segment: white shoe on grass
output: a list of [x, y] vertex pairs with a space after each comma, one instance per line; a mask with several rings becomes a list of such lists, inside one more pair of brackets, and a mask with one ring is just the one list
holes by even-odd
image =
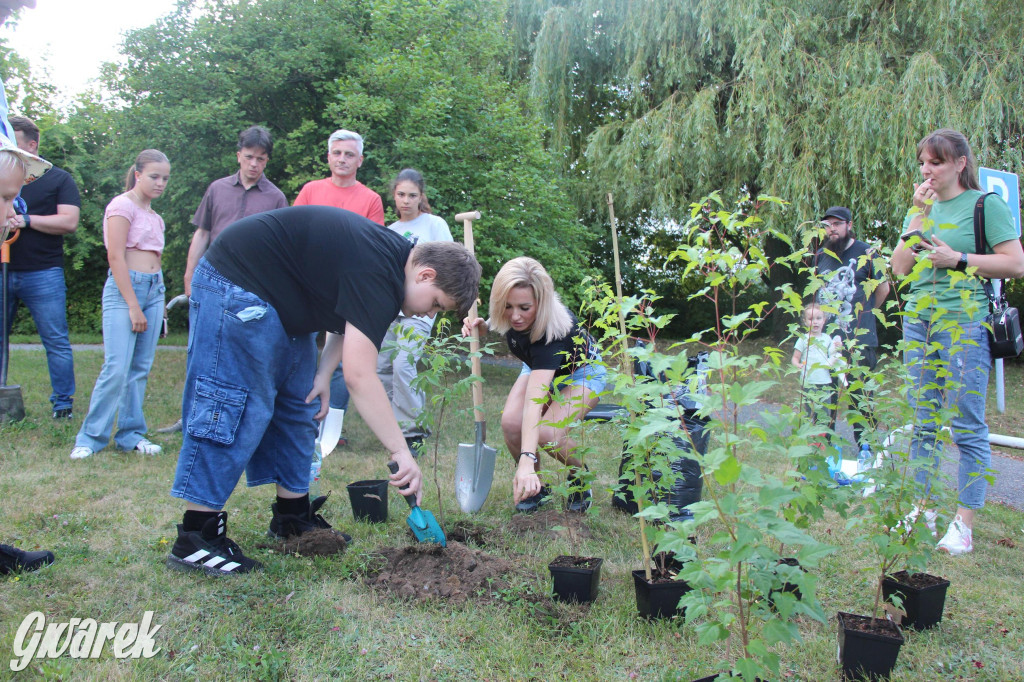
[[[919, 507], [915, 505], [902, 521], [896, 525], [895, 530], [901, 533], [909, 533], [921, 514]], [[925, 523], [933, 538], [938, 538], [937, 525], [937, 512], [933, 510], [925, 510], [924, 515]]]
[[162, 447], [152, 442], [145, 438], [142, 438], [137, 444], [134, 449], [134, 450], [146, 455], [157, 455], [162, 453]]
[[90, 456], [95, 453], [88, 447], [84, 446], [77, 446], [73, 448], [70, 454], [70, 458], [75, 460], [80, 459], [86, 458]]
[[953, 556], [964, 554], [973, 551], [972, 529], [966, 526], [963, 522], [962, 517], [958, 514], [950, 525], [947, 532], [937, 545], [937, 549], [948, 553]]

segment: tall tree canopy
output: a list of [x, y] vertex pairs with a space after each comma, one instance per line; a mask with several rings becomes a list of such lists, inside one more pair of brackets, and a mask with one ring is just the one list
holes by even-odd
[[648, 210], [674, 217], [695, 197], [711, 190], [771, 192], [792, 201], [799, 215], [814, 216], [831, 203], [850, 204], [864, 220], [901, 220], [916, 171], [915, 142], [936, 127], [954, 127], [967, 133], [982, 164], [1021, 170], [1021, 134], [1024, 129], [1024, 4], [1010, 0], [967, 0], [943, 3], [917, 1], [743, 0], [585, 0], [571, 3], [551, 2], [536, 42], [533, 90], [553, 126], [555, 149], [568, 148], [567, 164], [584, 162], [593, 177], [615, 189], [628, 211]]
[[831, 204], [851, 206], [859, 231], [893, 244], [917, 178], [916, 141], [935, 128], [952, 126], [967, 134], [982, 165], [1021, 172], [1021, 136], [1024, 125], [1024, 4], [1014, 0], [962, 0], [958, 2], [862, 0], [838, 3], [830, 0], [518, 0], [521, 42], [543, 16], [535, 44], [531, 90], [552, 128], [551, 147], [564, 153], [564, 167], [579, 174], [589, 186], [612, 190], [638, 253], [631, 261], [657, 260], [662, 243], [674, 241], [670, 221], [681, 218], [690, 202], [718, 188], [731, 197], [745, 192], [774, 194], [793, 202], [786, 219], [790, 228], [817, 217]]
[[[326, 139], [337, 128], [354, 129], [366, 138], [365, 161], [358, 179], [387, 197], [387, 184], [397, 171], [409, 165], [424, 171], [434, 212], [450, 221], [456, 212], [477, 208], [485, 215], [476, 225], [478, 254], [488, 279], [508, 258], [526, 253], [542, 260], [569, 295], [587, 273], [588, 237], [559, 181], [559, 166], [542, 145], [541, 126], [525, 102], [525, 81], [507, 78], [513, 48], [505, 29], [507, 3], [503, 0], [180, 0], [174, 12], [149, 26], [129, 33], [122, 47], [125, 65], [106, 69], [106, 83], [116, 97], [117, 106], [94, 103], [72, 116], [69, 125], [84, 136], [103, 137], [104, 145], [62, 159], [67, 165], [94, 168], [89, 204], [77, 244], [81, 263], [103, 262], [97, 215], [118, 191], [125, 171], [139, 150], [151, 147], [167, 152], [173, 166], [169, 190], [155, 207], [168, 221], [168, 241], [164, 263], [171, 294], [178, 288], [192, 226], [188, 223], [208, 183], [237, 169], [234, 153], [238, 131], [251, 124], [265, 124], [275, 136], [275, 148], [266, 174], [292, 198], [304, 182], [326, 176]], [[453, 234], [461, 238], [461, 225], [451, 224]]]

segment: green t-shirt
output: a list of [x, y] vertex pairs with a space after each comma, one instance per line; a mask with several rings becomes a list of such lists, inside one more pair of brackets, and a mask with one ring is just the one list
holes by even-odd
[[[954, 320], [961, 323], [982, 320], [988, 313], [988, 303], [981, 279], [968, 277], [954, 283], [951, 274], [953, 270], [942, 268], [932, 268], [929, 261], [923, 259], [924, 269], [916, 280], [911, 282], [910, 289], [912, 299], [924, 294], [935, 296], [935, 307], [949, 311], [941, 317], [945, 320]], [[975, 204], [983, 192], [976, 190], [967, 190], [951, 200], [935, 202], [922, 230], [927, 238], [934, 234], [956, 252], [976, 253], [973, 219]], [[999, 196], [990, 196], [985, 199], [985, 235], [988, 253], [998, 244], [1017, 238], [1009, 208]], [[904, 221], [904, 230], [908, 229], [915, 212], [909, 212]], [[931, 317], [922, 310], [921, 317]], [[912, 311], [915, 306], [910, 306], [907, 311]]]

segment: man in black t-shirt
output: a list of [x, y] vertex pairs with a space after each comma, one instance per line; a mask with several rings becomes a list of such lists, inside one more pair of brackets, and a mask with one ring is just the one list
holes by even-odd
[[[276, 483], [277, 501], [272, 505], [271, 536], [284, 538], [331, 526], [317, 512], [327, 498], [308, 499], [309, 475], [316, 430], [313, 422], [327, 414], [332, 371], [344, 357], [347, 383], [361, 415], [400, 468], [390, 478], [393, 486], [409, 485], [404, 494], [420, 495], [421, 473], [408, 448], [376, 371], [377, 354], [387, 329], [397, 315], [425, 315], [453, 309], [463, 316], [478, 293], [480, 266], [464, 246], [450, 242], [434, 242], [417, 245], [363, 217], [334, 207], [305, 206], [280, 209], [247, 217], [226, 228], [210, 248], [193, 274], [187, 374], [183, 400], [184, 438], [171, 494], [186, 501], [186, 511], [167, 564], [170, 568], [222, 575], [246, 572], [260, 567], [227, 538], [224, 505], [244, 470], [249, 486]], [[321, 329], [329, 333], [317, 368], [315, 336]]]
[[[81, 202], [78, 188], [70, 174], [55, 166], [51, 170], [34, 182], [24, 186], [21, 195], [27, 206], [27, 213], [15, 217], [13, 226], [21, 229], [19, 237], [12, 245], [8, 289], [8, 309], [0, 312], [0, 323], [11, 329], [19, 303], [24, 303], [32, 316], [45, 349], [52, 390], [50, 398], [53, 419], [71, 419], [75, 387], [74, 366], [66, 316], [66, 287], [63, 269], [63, 237], [75, 232], [78, 226]], [[13, 116], [8, 119], [15, 133], [18, 148], [33, 154], [38, 154], [40, 131], [33, 121], [23, 116]]]
[[[848, 363], [853, 362], [873, 371], [877, 363], [878, 338], [874, 308], [881, 306], [890, 291], [890, 284], [874, 266], [875, 251], [870, 245], [855, 238], [852, 228], [852, 213], [847, 207], [836, 206], [828, 208], [821, 220], [826, 232], [826, 240], [815, 254], [814, 267], [825, 283], [817, 293], [817, 302], [832, 313], [826, 327], [830, 334], [838, 334], [844, 342], [844, 354]], [[854, 403], [868, 424], [873, 427], [874, 421], [865, 399], [870, 396], [866, 391], [854, 390]], [[857, 444], [861, 443], [864, 425], [858, 421], [853, 426]], [[855, 352], [851, 353], [850, 339], [855, 343]]]

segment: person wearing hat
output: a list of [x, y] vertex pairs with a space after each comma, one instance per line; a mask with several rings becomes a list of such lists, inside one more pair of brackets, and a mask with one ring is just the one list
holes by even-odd
[[[19, 148], [15, 143], [14, 132], [8, 122], [8, 106], [2, 81], [0, 81], [0, 243], [7, 238], [9, 226], [16, 216], [15, 207], [21, 200], [19, 195], [21, 187], [41, 176], [51, 167], [50, 163]], [[5, 544], [0, 544], [0, 575], [21, 571], [33, 571], [53, 563], [55, 554], [47, 550], [27, 551]], [[0, 0], [0, 27], [4, 24], [12, 12], [23, 7], [35, 7], [35, 0]]]
[[[843, 342], [847, 366], [859, 365], [873, 371], [877, 363], [878, 337], [873, 309], [880, 306], [890, 292], [891, 286], [874, 264], [876, 253], [872, 246], [855, 238], [850, 208], [835, 205], [826, 210], [821, 220], [825, 233], [825, 239], [814, 255], [815, 272], [826, 281], [816, 294], [817, 302], [831, 313], [826, 326], [834, 325], [834, 332]], [[865, 422], [856, 421], [853, 426], [857, 445], [862, 441], [865, 425], [874, 426], [873, 416], [867, 406], [870, 401], [857, 399], [853, 402], [861, 412]], [[869, 397], [863, 389], [855, 389], [858, 398]]]

